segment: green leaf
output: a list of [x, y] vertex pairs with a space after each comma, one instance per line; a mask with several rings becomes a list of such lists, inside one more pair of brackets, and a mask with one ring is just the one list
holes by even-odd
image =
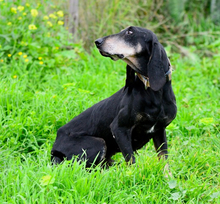
[[11, 38], [9, 36], [11, 35], [6, 35], [0, 34], [0, 38], [4, 38], [6, 41], [10, 42]]
[[213, 118], [209, 117], [205, 118], [200, 119], [200, 123], [205, 124], [203, 125], [208, 125], [213, 124], [214, 120]]
[[177, 185], [177, 181], [176, 180], [172, 180], [168, 182], [169, 187], [170, 189], [174, 189]]
[[55, 180], [54, 177], [53, 179], [51, 175], [45, 175], [47, 176], [43, 176], [40, 180], [40, 184], [43, 186], [46, 186], [50, 184], [53, 184]]
[[195, 126], [191, 125], [192, 126], [188, 126], [184, 127], [189, 131], [194, 130], [197, 128]]
[[211, 198], [214, 199], [219, 197], [220, 195], [220, 191], [216, 192], [210, 195]]
[[82, 93], [90, 93], [90, 91], [82, 89], [79, 88], [78, 91]]
[[76, 84], [77, 83], [67, 83], [62, 85], [63, 88], [67, 87], [72, 86], [74, 87]]
[[3, 47], [2, 46], [2, 50], [11, 50], [13, 48], [11, 46], [7, 45]]
[[170, 123], [168, 127], [167, 128], [167, 129], [171, 130], [175, 130], [180, 128], [175, 124], [173, 123]]
[[174, 193], [172, 193], [170, 198], [173, 200], [178, 200], [181, 196], [182, 195], [178, 192]]

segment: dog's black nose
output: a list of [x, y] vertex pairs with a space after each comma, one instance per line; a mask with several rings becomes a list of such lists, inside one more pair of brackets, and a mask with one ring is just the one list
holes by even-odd
[[95, 43], [98, 48], [103, 42], [103, 38], [98, 38], [100, 39], [95, 40]]

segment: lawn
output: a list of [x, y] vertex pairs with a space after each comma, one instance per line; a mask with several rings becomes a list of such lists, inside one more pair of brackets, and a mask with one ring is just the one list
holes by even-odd
[[[137, 163], [131, 166], [127, 165], [120, 153], [115, 156], [116, 164], [108, 169], [102, 169], [98, 166], [90, 171], [86, 170], [83, 164], [74, 163], [70, 166], [68, 162], [53, 168], [50, 163], [50, 150], [55, 139], [57, 129], [87, 108], [118, 91], [125, 84], [126, 64], [120, 61], [115, 62], [101, 56], [95, 47], [91, 47], [90, 53], [84, 50], [81, 42], [73, 44], [69, 41], [67, 32], [60, 23], [52, 27], [45, 21], [45, 27], [39, 28], [39, 22], [45, 18], [42, 14], [42, 19], [35, 18], [36, 12], [31, 12], [31, 6], [25, 5], [23, 9], [16, 6], [16, 14], [10, 2], [4, 5], [0, 4], [1, 10], [5, 16], [0, 27], [3, 34], [0, 35], [0, 157], [0, 203], [92, 203], [108, 204], [123, 203], [188, 203], [192, 204], [197, 203], [220, 203], [220, 135], [219, 131], [220, 99], [220, 63], [219, 40], [205, 45], [208, 51], [213, 53], [212, 57], [195, 54], [195, 47], [190, 47], [186, 56], [171, 51], [170, 47], [166, 47], [169, 56], [174, 69], [172, 76], [172, 82], [177, 101], [178, 112], [175, 120], [168, 126], [167, 131], [169, 150], [169, 162], [173, 177], [165, 178], [163, 174], [163, 169], [166, 163], [158, 160], [151, 141], [136, 154]], [[32, 22], [24, 20], [22, 27], [17, 26], [11, 27], [15, 21], [19, 21], [20, 10], [28, 15]], [[63, 21], [61, 13], [57, 10], [53, 13]], [[29, 27], [30, 23], [38, 28]], [[55, 22], [51, 16], [51, 23], [55, 24]]]

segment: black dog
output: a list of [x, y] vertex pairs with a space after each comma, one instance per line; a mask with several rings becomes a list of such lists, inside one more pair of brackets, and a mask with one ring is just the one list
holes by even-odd
[[167, 142], [165, 128], [175, 118], [177, 110], [176, 106], [175, 97], [171, 85], [171, 65], [163, 47], [159, 42], [155, 34], [149, 30], [143, 28], [131, 26], [121, 31], [120, 33], [97, 39], [95, 43], [101, 54], [114, 60], [123, 59], [127, 64], [127, 75], [125, 87], [120, 90], [110, 97], [96, 104], [83, 112], [58, 130], [56, 139], [51, 152], [51, 158], [53, 163], [61, 163], [64, 159], [71, 160], [74, 154], [78, 160], [86, 160], [87, 167], [101, 162], [111, 164], [111, 156], [118, 152], [122, 152], [126, 162], [135, 163], [134, 151], [141, 148], [152, 138], [159, 157], [167, 158]]

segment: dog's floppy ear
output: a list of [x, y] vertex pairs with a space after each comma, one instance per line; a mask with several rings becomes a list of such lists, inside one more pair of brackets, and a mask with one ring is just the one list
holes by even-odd
[[152, 42], [152, 46], [151, 55], [148, 64], [148, 74], [150, 85], [151, 88], [155, 91], [157, 91], [163, 87], [166, 82], [165, 70], [168, 70], [169, 68], [169, 64], [167, 56], [165, 51], [163, 47], [157, 40], [158, 39], [153, 39]]

